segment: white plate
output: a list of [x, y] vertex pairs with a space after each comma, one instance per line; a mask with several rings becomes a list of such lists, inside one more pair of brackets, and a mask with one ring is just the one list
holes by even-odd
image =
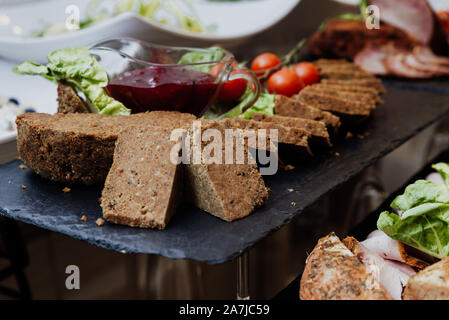
[[[193, 2], [193, 6], [204, 26], [215, 24], [216, 28], [215, 32], [205, 33], [194, 33], [156, 23], [131, 13], [125, 13], [96, 24], [87, 28], [67, 34], [38, 38], [24, 37], [32, 32], [41, 29], [44, 25], [64, 22], [68, 16], [65, 12], [67, 6], [75, 3], [79, 7], [82, 21], [85, 9], [89, 0], [49, 0], [35, 3], [3, 7], [0, 11], [0, 55], [16, 61], [31, 60], [42, 63], [46, 62], [46, 56], [51, 52], [57, 49], [82, 45], [87, 45], [111, 37], [126, 36], [162, 44], [182, 46], [204, 46], [219, 43], [225, 46], [233, 45], [269, 28], [281, 20], [298, 4], [301, 0], [258, 0], [231, 2], [220, 2], [198, 1]], [[15, 34], [19, 32], [22, 36]]]
[[[0, 95], [18, 99], [21, 104], [25, 106], [34, 108], [37, 112], [50, 113], [55, 113], [57, 108], [56, 95], [57, 97], [56, 85], [49, 81], [37, 76], [26, 76], [14, 74], [11, 69], [16, 63], [9, 61], [0, 61]], [[15, 146], [15, 140], [17, 135], [16, 130], [0, 136], [0, 164], [12, 160], [16, 157]]]
[[0, 135], [0, 148], [2, 144], [15, 140], [17, 135], [16, 131], [13, 131]]

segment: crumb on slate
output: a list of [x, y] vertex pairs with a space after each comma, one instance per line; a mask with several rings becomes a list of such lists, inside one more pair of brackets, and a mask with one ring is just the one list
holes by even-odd
[[346, 135], [346, 138], [352, 138], [354, 135], [350, 132], [348, 131]]
[[23, 164], [22, 164], [18, 166], [20, 167], [19, 168], [23, 170], [27, 168], [27, 166]]
[[96, 221], [96, 225], [99, 227], [103, 226], [105, 223], [105, 222], [102, 218], [98, 218]]
[[360, 134], [357, 135], [359, 139], [364, 139], [365, 138], [364, 135]]
[[294, 207], [296, 206], [296, 202], [291, 202], [291, 206]]
[[87, 218], [84, 214], [81, 218], [81, 221], [86, 222], [87, 220]]
[[26, 189], [28, 187], [26, 185], [22, 185], [21, 187], [22, 189]]
[[338, 156], [336, 157], [340, 156], [340, 153], [339, 152], [335, 152], [335, 156]]
[[293, 170], [295, 167], [293, 165], [287, 164], [289, 165], [285, 165], [284, 170], [287, 171]]
[[61, 190], [65, 193], [67, 193], [71, 191], [71, 188], [66, 187]]

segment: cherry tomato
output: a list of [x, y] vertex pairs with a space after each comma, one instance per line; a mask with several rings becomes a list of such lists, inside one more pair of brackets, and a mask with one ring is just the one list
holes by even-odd
[[438, 17], [442, 24], [446, 33], [449, 34], [449, 12], [445, 11], [442, 11], [438, 12]]
[[[247, 81], [244, 79], [236, 79], [225, 82], [222, 87], [218, 97], [218, 100], [223, 101], [232, 101], [236, 100], [242, 96], [246, 89], [247, 85]], [[234, 70], [231, 74], [231, 76], [235, 74]]]
[[317, 69], [312, 63], [308, 62], [303, 62], [296, 64], [293, 69], [296, 73], [299, 76], [306, 86], [312, 84], [316, 83], [319, 81], [320, 77], [319, 73]]
[[445, 11], [441, 11], [437, 13], [438, 18], [442, 21], [448, 21], [449, 19], [449, 12]]
[[[218, 98], [219, 101], [225, 101], [227, 102], [234, 101], [241, 97], [245, 91], [247, 86], [247, 81], [244, 79], [234, 79], [236, 80], [231, 80], [224, 83], [220, 91]], [[216, 77], [218, 77], [224, 64], [220, 63], [212, 67], [209, 71], [210, 74]], [[236, 69], [238, 65], [233, 65], [234, 69]], [[233, 70], [230, 75], [236, 74]]]
[[268, 79], [267, 84], [268, 90], [270, 93], [277, 92], [275, 93], [287, 96], [291, 96], [299, 92], [304, 86], [304, 84], [295, 71], [288, 69], [281, 69], [272, 74]]
[[[276, 67], [280, 65], [281, 61], [279, 57], [272, 53], [265, 53], [258, 55], [252, 62], [251, 66], [251, 70], [256, 71], [261, 71]], [[261, 76], [264, 74], [260, 72], [255, 74], [257, 75], [255, 76]]]

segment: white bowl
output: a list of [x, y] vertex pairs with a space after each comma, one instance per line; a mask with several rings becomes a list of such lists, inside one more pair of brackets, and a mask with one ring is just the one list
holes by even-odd
[[[9, 23], [2, 25], [0, 19], [0, 55], [16, 61], [32, 60], [41, 63], [45, 63], [47, 55], [54, 50], [81, 45], [85, 46], [107, 38], [125, 36], [162, 44], [181, 46], [205, 46], [219, 43], [225, 46], [231, 46], [244, 41], [250, 37], [269, 28], [281, 20], [298, 4], [301, 0], [261, 0], [230, 2], [220, 2], [198, 1], [193, 2], [193, 6], [204, 26], [216, 25], [216, 31], [207, 33], [195, 33], [160, 24], [128, 12], [119, 15], [84, 29], [66, 34], [36, 38], [24, 36], [43, 27], [44, 25], [64, 22], [67, 16], [65, 12], [67, 6], [75, 2], [71, 0], [49, 0], [7, 7], [0, 9], [0, 14], [8, 16]], [[74, 3], [79, 7], [82, 19], [89, 0], [80, 0]]]

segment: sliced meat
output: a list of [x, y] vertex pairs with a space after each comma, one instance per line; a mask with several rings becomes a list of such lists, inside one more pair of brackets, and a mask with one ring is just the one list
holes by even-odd
[[413, 79], [421, 79], [430, 78], [434, 75], [432, 73], [428, 72], [419, 71], [412, 68], [405, 64], [404, 59], [407, 54], [402, 52], [393, 55], [389, 55], [384, 59], [385, 65], [389, 73], [396, 76]]
[[413, 50], [413, 54], [414, 54], [417, 60], [423, 63], [435, 64], [445, 66], [449, 66], [449, 58], [435, 55], [429, 47], [421, 46], [415, 46]]
[[394, 260], [403, 262], [398, 247], [398, 241], [395, 240], [387, 236], [384, 232], [379, 230], [375, 230], [369, 234], [366, 240], [359, 242], [371, 251], [377, 254], [386, 259]]
[[410, 267], [402, 263], [398, 265], [400, 263], [386, 260], [376, 253], [370, 250], [362, 244], [354, 245], [356, 239], [349, 237], [343, 240], [343, 244], [347, 242], [351, 243], [352, 253], [362, 262], [366, 269], [389, 293], [396, 301], [401, 299], [403, 289], [411, 276], [415, 274], [415, 271]]
[[445, 75], [449, 75], [449, 66], [445, 67], [446, 66], [430, 63], [424, 63], [419, 61], [414, 54], [410, 53], [409, 53], [404, 56], [404, 63], [411, 68], [418, 71], [423, 72], [431, 73], [435, 75], [436, 76]]
[[371, 4], [379, 7], [380, 11], [380, 17], [381, 21], [396, 27], [402, 30], [408, 34], [416, 38], [420, 42], [424, 44], [429, 44], [433, 34], [434, 21], [432, 11], [426, 0], [372, 0]]
[[310, 37], [308, 42], [311, 53], [319, 57], [334, 58], [344, 58], [352, 60], [360, 50], [361, 51], [369, 42], [379, 46], [393, 40], [398, 45], [405, 48], [410, 48], [419, 43], [409, 35], [401, 30], [389, 24], [381, 24], [380, 29], [372, 30], [367, 29], [364, 21], [351, 21], [333, 18], [328, 20], [325, 28], [317, 31]]
[[318, 243], [306, 260], [306, 265], [300, 283], [300, 298], [304, 300], [391, 300], [391, 296], [386, 290], [364, 266], [359, 260], [340, 240], [333, 232], [327, 236], [320, 239]]
[[444, 184], [444, 181], [440, 174], [436, 172], [431, 172], [426, 178], [426, 180], [428, 180], [432, 182], [440, 184]]
[[375, 230], [369, 234], [366, 240], [362, 241], [361, 244], [362, 244], [371, 251], [377, 254], [386, 259], [397, 261], [419, 269], [424, 269], [428, 264], [428, 263], [412, 256], [407, 253], [403, 245], [398, 241], [391, 238], [382, 231], [380, 230]]
[[367, 46], [354, 57], [354, 63], [364, 70], [373, 74], [380, 75], [387, 75], [388, 71], [384, 64], [384, 60], [388, 52], [383, 46]]

